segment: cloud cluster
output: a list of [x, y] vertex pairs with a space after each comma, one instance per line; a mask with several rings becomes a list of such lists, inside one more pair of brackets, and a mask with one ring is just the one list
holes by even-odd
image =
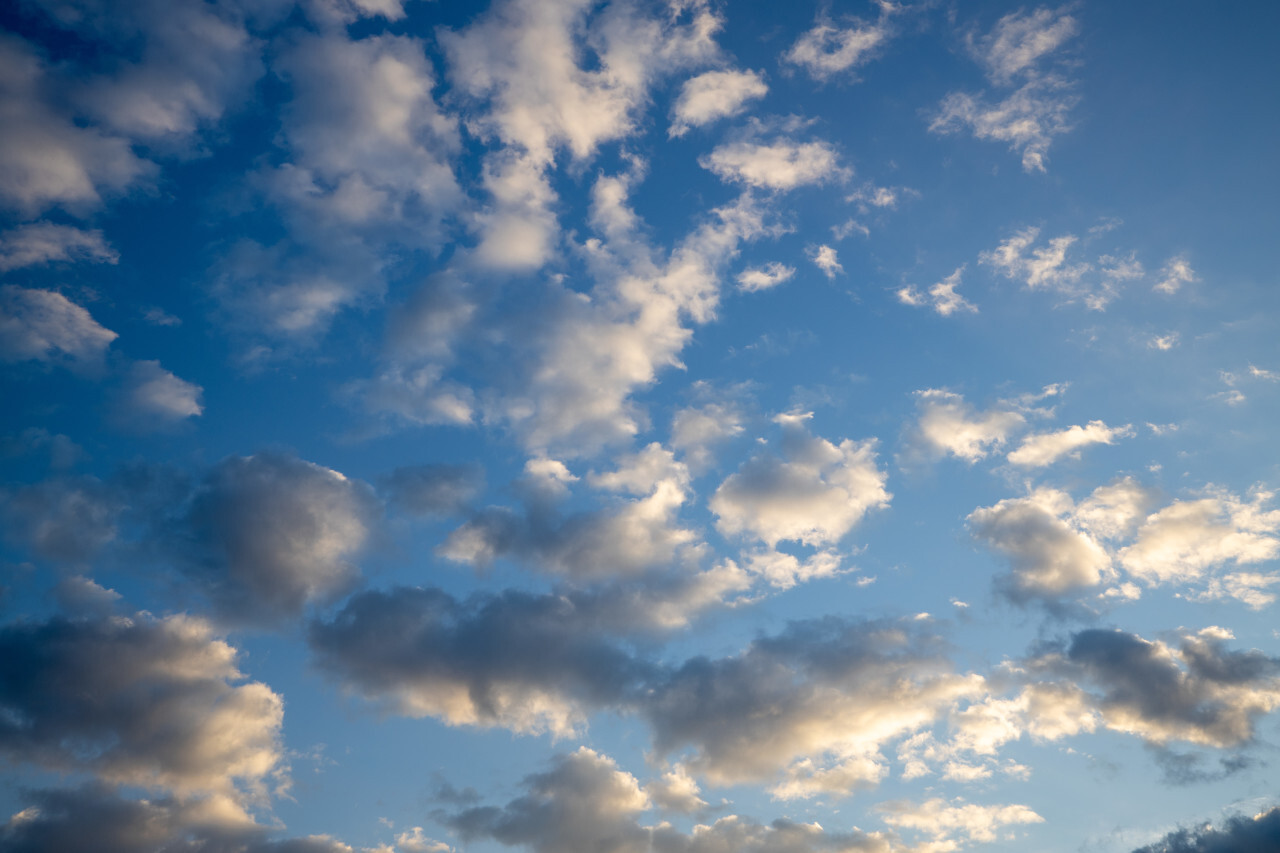
[[692, 127], [700, 127], [722, 118], [730, 117], [741, 113], [748, 102], [764, 97], [769, 90], [760, 72], [725, 70], [721, 71], [709, 71], [685, 81], [672, 110], [673, 120], [668, 134], [671, 138], [685, 135]]
[[819, 81], [825, 81], [845, 71], [865, 64], [875, 57], [892, 35], [889, 17], [896, 8], [891, 2], [880, 2], [881, 14], [877, 22], [855, 21], [851, 27], [842, 27], [822, 17], [780, 57], [783, 62], [797, 66]]
[[930, 287], [926, 294], [914, 286], [909, 286], [899, 289], [896, 293], [898, 300], [905, 304], [918, 307], [927, 306], [944, 317], [959, 312], [977, 313], [978, 308], [955, 291], [960, 286], [963, 270], [962, 266], [941, 281]]

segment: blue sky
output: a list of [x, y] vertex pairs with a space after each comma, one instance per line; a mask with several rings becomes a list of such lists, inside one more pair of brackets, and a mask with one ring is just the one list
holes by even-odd
[[1275, 773], [1280, 701], [1280, 461], [1280, 315], [1275, 297], [1280, 73], [1272, 43], [1280, 10], [1258, 3], [847, 3], [338, 0], [25, 0], [0, 11], [0, 535], [0, 847], [17, 851], [98, 851], [676, 853], [1223, 850], [1280, 844]]

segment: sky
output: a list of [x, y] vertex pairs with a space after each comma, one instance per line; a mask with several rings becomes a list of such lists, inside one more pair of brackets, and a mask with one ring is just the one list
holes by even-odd
[[123, 853], [949, 853], [955, 851], [1178, 853], [1280, 849], [1280, 500], [1280, 309], [1275, 235], [1280, 232], [1279, 4], [757, 1], [747, 0], [18, 0], [0, 11], [0, 850]]

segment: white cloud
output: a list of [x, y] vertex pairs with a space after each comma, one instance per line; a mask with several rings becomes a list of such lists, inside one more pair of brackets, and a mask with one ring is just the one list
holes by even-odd
[[925, 295], [913, 286], [904, 287], [895, 293], [902, 303], [918, 307], [929, 306], [942, 316], [948, 316], [959, 311], [976, 313], [978, 308], [955, 291], [960, 284], [964, 267], [960, 267], [942, 281], [934, 284]]
[[1131, 425], [1108, 427], [1103, 421], [1095, 420], [1084, 426], [1074, 425], [1060, 431], [1026, 436], [1018, 448], [1008, 454], [1008, 461], [1021, 467], [1045, 467], [1064, 457], [1078, 458], [1082, 448], [1094, 444], [1112, 444], [1115, 440], [1134, 436], [1134, 431]]
[[665, 773], [658, 779], [645, 786], [645, 792], [655, 804], [666, 811], [682, 813], [692, 813], [706, 807], [708, 803], [699, 796], [700, 790], [695, 779], [689, 775], [685, 767], [677, 762], [671, 770]]
[[138, 361], [133, 364], [126, 378], [119, 414], [124, 422], [142, 429], [162, 428], [202, 414], [204, 410], [202, 400], [203, 388], [180, 378], [161, 367], [159, 361]]
[[795, 268], [777, 262], [767, 263], [764, 267], [751, 267], [744, 270], [737, 276], [737, 281], [741, 290], [748, 292], [754, 292], [771, 288], [789, 280], [794, 276]]
[[991, 32], [982, 38], [970, 41], [970, 47], [978, 58], [986, 67], [994, 83], [1007, 83], [1018, 75], [1033, 74], [1038, 61], [1059, 48], [1065, 42], [1079, 32], [1078, 23], [1064, 8], [1056, 10], [1041, 8], [1029, 13], [1019, 11], [1003, 16]]
[[1167, 294], [1174, 294], [1185, 284], [1192, 283], [1199, 280], [1185, 256], [1178, 256], [1169, 260], [1161, 270], [1159, 274], [1160, 280], [1153, 286], [1155, 291]]
[[960, 394], [939, 389], [927, 389], [915, 392], [920, 413], [911, 441], [932, 456], [954, 455], [971, 463], [983, 458], [1005, 444], [1010, 434], [1024, 426], [1025, 417], [1015, 406], [1007, 406], [976, 413]]
[[829, 278], [834, 278], [836, 274], [843, 273], [843, 268], [838, 261], [836, 251], [833, 247], [826, 245], [819, 245], [808, 248], [807, 253], [813, 263]]
[[667, 134], [671, 137], [682, 137], [690, 128], [703, 126], [719, 119], [739, 114], [748, 102], [765, 96], [769, 90], [761, 74], [753, 71], [726, 70], [705, 72], [684, 82], [673, 109], [673, 122]]
[[[781, 61], [802, 67], [813, 78], [824, 81], [836, 74], [867, 63], [890, 37], [890, 31], [885, 20], [888, 14], [883, 14], [877, 24], [861, 23], [848, 28], [842, 28], [822, 19], [801, 36], [793, 46], [782, 55]], [[880, 8], [886, 13], [893, 8], [887, 3]]]
[[833, 550], [817, 551], [802, 560], [793, 555], [771, 549], [752, 552], [746, 556], [748, 570], [778, 589], [790, 589], [798, 584], [821, 578], [831, 577], [847, 571], [838, 553]]
[[984, 806], [964, 802], [961, 798], [950, 802], [939, 798], [935, 798], [919, 803], [899, 801], [880, 804], [877, 808], [886, 823], [895, 827], [915, 830], [930, 836], [933, 850], [955, 850], [967, 844], [994, 842], [1007, 826], [1042, 823], [1045, 819], [1025, 805], [1008, 805]]
[[691, 468], [696, 470], [707, 467], [712, 461], [712, 449], [715, 445], [739, 435], [744, 431], [742, 414], [736, 406], [729, 402], [711, 402], [700, 405], [678, 410], [672, 420], [670, 444], [674, 450], [683, 452]]
[[780, 415], [777, 419], [782, 426], [781, 457], [766, 451], [753, 456], [723, 482], [707, 504], [717, 518], [717, 528], [727, 535], [751, 535], [773, 547], [781, 540], [792, 540], [811, 545], [835, 544], [870, 510], [887, 505], [891, 496], [884, 488], [886, 474], [876, 467], [875, 440], [856, 442], [846, 439], [838, 445], [810, 434], [804, 425], [811, 414]]
[[829, 143], [822, 141], [801, 143], [787, 138], [778, 138], [769, 145], [748, 140], [719, 145], [709, 154], [699, 159], [699, 164], [725, 181], [742, 183], [752, 187], [783, 191], [809, 184], [820, 184], [830, 180], [842, 180], [850, 173], [838, 165], [838, 154]]
[[54, 291], [22, 288], [14, 285], [0, 286], [0, 359], [11, 362], [33, 360], [49, 362], [65, 359], [76, 365], [89, 366], [100, 361], [117, 334], [96, 322], [87, 310]]
[[0, 272], [26, 267], [59, 262], [84, 262], [116, 264], [120, 256], [106, 241], [101, 230], [85, 230], [49, 222], [39, 222], [24, 225], [0, 235]]
[[1170, 350], [1178, 345], [1180, 335], [1174, 331], [1164, 335], [1157, 335], [1152, 337], [1147, 344], [1149, 348], [1164, 351]]
[[1002, 590], [1017, 602], [1037, 598], [1050, 600], [1074, 591], [1098, 585], [1111, 567], [1111, 558], [1103, 547], [1073, 521], [1074, 506], [1069, 496], [1057, 490], [1039, 488], [1026, 497], [1003, 500], [992, 506], [975, 509], [966, 520], [974, 534], [1010, 559], [1013, 569]]

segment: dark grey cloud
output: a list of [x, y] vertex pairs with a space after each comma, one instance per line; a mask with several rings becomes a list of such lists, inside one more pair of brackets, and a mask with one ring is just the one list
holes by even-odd
[[1280, 808], [1272, 808], [1253, 817], [1236, 816], [1229, 819], [1220, 826], [1195, 829], [1182, 828], [1170, 833], [1156, 843], [1137, 849], [1133, 853], [1273, 853], [1280, 848]]
[[478, 465], [430, 464], [426, 465], [398, 467], [380, 481], [380, 486], [390, 503], [405, 512], [416, 515], [446, 515], [458, 512], [482, 490], [484, 483], [484, 472]]
[[37, 483], [0, 489], [0, 499], [7, 538], [22, 545], [39, 558], [61, 563], [82, 564], [91, 560], [117, 536], [117, 521], [126, 507], [119, 491], [111, 485], [91, 476], [53, 478]]
[[279, 734], [283, 712], [283, 700], [262, 683], [246, 683], [236, 667], [237, 650], [215, 636], [208, 622], [181, 615], [158, 619], [143, 613], [131, 617], [110, 616], [73, 620], [55, 618], [45, 622], [19, 622], [0, 629], [0, 753], [8, 762], [29, 763], [47, 769], [88, 772], [107, 782], [171, 790], [180, 793], [203, 792], [236, 802], [249, 793], [261, 791], [282, 762]]

